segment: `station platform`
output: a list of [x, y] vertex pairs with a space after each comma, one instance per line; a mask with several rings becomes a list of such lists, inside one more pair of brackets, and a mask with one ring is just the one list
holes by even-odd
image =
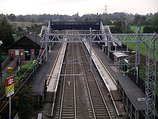
[[[109, 74], [108, 70], [104, 68], [107, 68], [105, 67], [104, 66], [97, 55], [95, 51], [92, 49], [92, 59], [94, 63], [102, 78], [109, 92], [112, 90], [117, 90], [117, 88], [115, 84], [116, 83], [115, 80], [113, 80]], [[90, 47], [89, 43], [86, 42], [84, 43], [86, 47], [87, 48], [89, 53], [90, 53]]]
[[48, 53], [48, 58], [47, 62], [44, 62], [41, 66], [43, 67], [41, 68], [37, 71], [37, 75], [34, 80], [33, 78], [32, 80], [29, 84], [29, 87], [30, 85], [33, 89], [34, 95], [42, 95], [42, 94], [44, 90], [45, 80], [49, 79], [48, 78], [49, 73], [50, 74], [53, 69], [52, 68], [54, 64], [54, 63], [56, 60], [56, 58], [60, 49], [61, 45], [61, 43], [57, 43], [53, 46], [52, 50]]
[[53, 70], [52, 70], [50, 74], [46, 84], [47, 86], [47, 93], [52, 92], [56, 92], [57, 90], [59, 79], [62, 66], [62, 64], [64, 59], [67, 43], [66, 42], [64, 43], [63, 43], [61, 47], [57, 56], [57, 59], [55, 63], [54, 64], [52, 69], [55, 69]]
[[[119, 92], [126, 109], [126, 110], [130, 115], [133, 119], [133, 117], [138, 118], [142, 117], [143, 116], [139, 113], [142, 111], [144, 113], [143, 111], [145, 110], [145, 101], [139, 100], [145, 98], [145, 96], [143, 92], [136, 86], [132, 80], [125, 76], [123, 76], [123, 73], [117, 72], [109, 65], [114, 63], [113, 62], [111, 59], [108, 58], [108, 57], [101, 49], [96, 43], [92, 43], [92, 47], [93, 49], [96, 53], [100, 60], [105, 66], [109, 73], [109, 77], [110, 75], [115, 81], [113, 82], [117, 82], [115, 84], [117, 87], [118, 92]], [[136, 114], [133, 114], [134, 113]]]

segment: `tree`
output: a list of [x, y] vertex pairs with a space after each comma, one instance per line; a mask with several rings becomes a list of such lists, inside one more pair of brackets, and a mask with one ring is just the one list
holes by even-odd
[[149, 26], [145, 26], [143, 29], [143, 33], [153, 33], [154, 32], [154, 28]]
[[115, 27], [119, 27], [122, 28], [122, 22], [118, 20], [114, 22]]
[[[13, 110], [14, 108], [13, 112], [18, 112], [20, 115], [22, 119], [30, 119], [32, 115], [33, 109], [34, 104], [35, 106], [35, 101], [33, 96], [31, 96], [31, 94], [32, 88], [26, 85], [23, 86], [23, 87], [16, 95], [13, 99], [13, 103], [12, 106], [14, 107]], [[21, 84], [22, 83], [18, 83], [17, 87], [19, 87]]]
[[10, 14], [8, 17], [9, 20], [13, 22], [16, 18], [17, 17], [13, 14]]
[[147, 18], [144, 16], [142, 16], [141, 19], [141, 25], [145, 25], [146, 21]]
[[151, 25], [154, 27], [158, 27], [158, 15], [156, 16], [152, 19]]
[[141, 24], [141, 16], [140, 15], [136, 15], [134, 19], [134, 25], [140, 26]]
[[150, 33], [157, 32], [158, 34], [158, 15], [156, 15], [151, 21], [151, 22], [150, 26], [145, 26], [143, 30], [144, 33]]
[[136, 15], [134, 19], [134, 25], [141, 26], [146, 24], [147, 23], [147, 19], [146, 16], [144, 16]]
[[21, 15], [17, 16], [17, 19], [16, 20], [20, 22], [25, 22], [24, 17]]
[[11, 45], [14, 41], [14, 39], [12, 33], [12, 29], [11, 31], [12, 27], [8, 22], [6, 18], [2, 18], [4, 19], [0, 20], [0, 40], [2, 40], [3, 41], [2, 50], [5, 51], [7, 50], [7, 47]]

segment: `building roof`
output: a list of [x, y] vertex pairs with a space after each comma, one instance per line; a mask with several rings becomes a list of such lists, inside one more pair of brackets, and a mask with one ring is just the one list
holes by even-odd
[[41, 45], [43, 49], [45, 46], [44, 44], [40, 43], [41, 38], [36, 34], [35, 33], [31, 33], [31, 34], [26, 35], [21, 38], [15, 42], [11, 45], [10, 45], [8, 49], [13, 49], [28, 48], [41, 48]]
[[33, 33], [31, 33], [25, 36], [27, 37], [31, 40], [38, 44], [38, 45], [42, 45], [42, 43], [40, 43], [41, 37], [40, 38], [37, 34]]

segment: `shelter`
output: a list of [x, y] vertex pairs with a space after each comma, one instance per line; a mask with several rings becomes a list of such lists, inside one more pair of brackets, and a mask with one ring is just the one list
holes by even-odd
[[114, 57], [114, 64], [115, 62], [119, 62], [120, 63], [117, 65], [116, 66], [117, 70], [123, 70], [123, 66], [120, 65], [120, 67], [119, 64], [122, 64], [124, 63], [124, 61], [126, 61], [127, 64], [128, 62], [128, 60], [121, 61], [123, 60], [122, 59], [126, 58], [128, 55], [123, 52], [115, 52], [113, 53]]

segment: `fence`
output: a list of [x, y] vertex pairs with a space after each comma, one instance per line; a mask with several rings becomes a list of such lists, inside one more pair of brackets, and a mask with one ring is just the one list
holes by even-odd
[[[138, 84], [136, 81], [136, 75], [135, 70], [130, 70], [128, 74], [128, 76], [141, 90], [145, 95], [145, 81], [139, 77], [138, 78]], [[158, 111], [158, 96], [155, 94], [156, 99], [154, 100], [156, 101], [155, 103], [155, 107]]]
[[[138, 84], [136, 81], [136, 75], [135, 70], [130, 70], [128, 74], [128, 76], [141, 90], [145, 95], [145, 81], [139, 77], [138, 78]], [[158, 111], [158, 97], [155, 93], [155, 107]], [[112, 52], [111, 53], [110, 51], [109, 56], [112, 61], [114, 61], [114, 56]], [[126, 48], [126, 44], [125, 46], [123, 43], [121, 47], [117, 47], [119, 48], [124, 49]], [[108, 49], [107, 45], [105, 48], [106, 52], [107, 55]], [[97, 45], [100, 47], [101, 49], [103, 44], [102, 45], [101, 43]], [[115, 50], [115, 46], [114, 48], [112, 45], [111, 50]]]

